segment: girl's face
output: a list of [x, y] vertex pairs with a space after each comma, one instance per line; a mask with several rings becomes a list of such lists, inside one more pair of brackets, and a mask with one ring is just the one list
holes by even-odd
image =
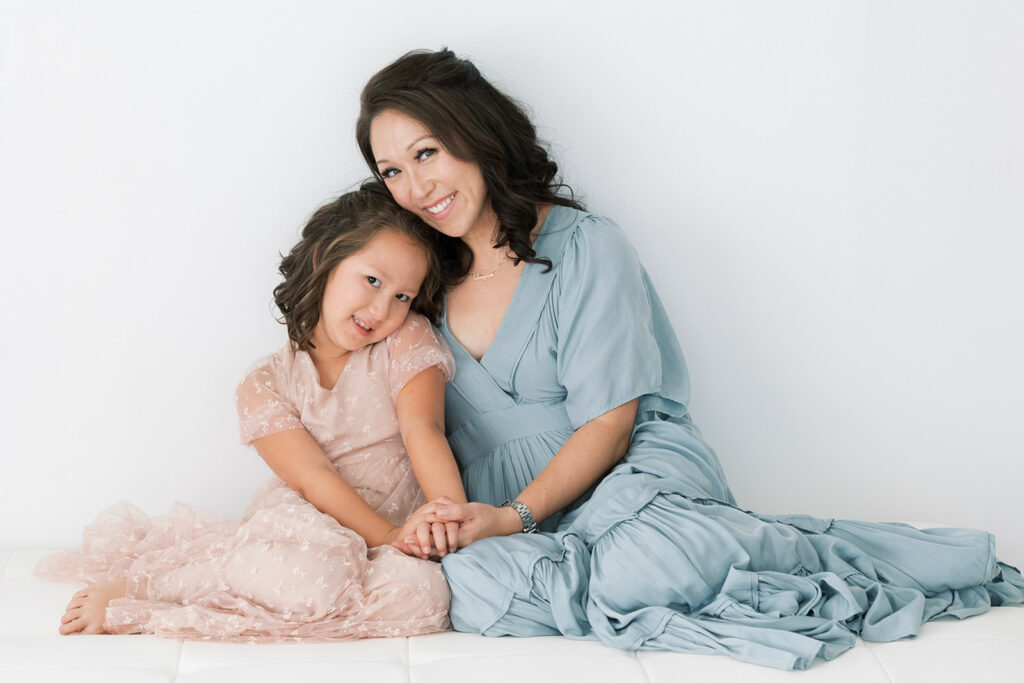
[[496, 219], [487, 196], [484, 182], [479, 165], [452, 156], [422, 123], [395, 110], [385, 110], [373, 119], [370, 129], [370, 141], [378, 170], [396, 202], [405, 209], [417, 215], [429, 225], [448, 236], [472, 240], [474, 235], [481, 235], [489, 241], [493, 237]]
[[323, 297], [320, 318], [312, 337], [317, 353], [329, 358], [336, 358], [382, 340], [397, 330], [404, 321], [427, 273], [428, 267], [427, 257], [423, 246], [410, 238], [392, 230], [383, 230], [373, 237], [364, 249], [346, 258], [334, 268], [328, 278]]

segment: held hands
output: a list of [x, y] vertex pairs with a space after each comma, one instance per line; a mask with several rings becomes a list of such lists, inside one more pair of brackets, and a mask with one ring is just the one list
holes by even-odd
[[522, 521], [515, 509], [508, 507], [500, 508], [482, 503], [455, 503], [449, 499], [442, 497], [423, 506], [413, 513], [404, 525], [396, 530], [396, 540], [391, 545], [408, 554], [425, 559], [432, 557], [442, 557], [448, 553], [487, 537], [513, 534], [522, 531]]
[[391, 545], [406, 554], [425, 559], [440, 558], [451, 552], [455, 552], [459, 546], [459, 524], [457, 520], [443, 520], [437, 514], [439, 510], [445, 509], [454, 504], [454, 500], [443, 496], [422, 506], [410, 515], [404, 524], [394, 529], [391, 535]]

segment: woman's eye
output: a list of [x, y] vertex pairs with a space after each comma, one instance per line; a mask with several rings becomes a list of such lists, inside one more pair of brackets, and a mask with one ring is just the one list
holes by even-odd
[[380, 280], [373, 276], [367, 276], [367, 280], [370, 285], [376, 288], [380, 286]]
[[418, 151], [415, 158], [419, 161], [423, 161], [431, 157], [437, 153], [437, 148], [425, 148]]
[[379, 172], [382, 179], [388, 179], [393, 177], [398, 174], [398, 170], [394, 168], [387, 168]]
[[412, 299], [406, 294], [400, 294], [396, 295], [396, 297], [399, 301], [405, 303], [410, 301]]

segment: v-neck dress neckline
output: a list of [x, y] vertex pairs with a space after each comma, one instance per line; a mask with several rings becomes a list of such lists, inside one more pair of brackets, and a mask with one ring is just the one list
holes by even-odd
[[513, 376], [537, 320], [546, 304], [547, 296], [552, 284], [557, 264], [572, 231], [568, 229], [576, 224], [579, 211], [556, 205], [549, 211], [533, 245], [537, 257], [548, 258], [552, 263], [552, 269], [546, 272], [546, 265], [534, 263], [526, 264], [493, 339], [479, 360], [473, 357], [455, 336], [449, 328], [447, 306], [441, 318], [441, 330], [456, 360], [456, 372], [472, 367], [486, 373], [505, 394], [514, 397]]

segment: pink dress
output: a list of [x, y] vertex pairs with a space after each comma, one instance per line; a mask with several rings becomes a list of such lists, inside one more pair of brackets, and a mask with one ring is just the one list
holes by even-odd
[[[347, 639], [422, 634], [448, 628], [449, 590], [439, 564], [410, 557], [388, 546], [367, 549], [363, 538], [320, 511], [275, 476], [257, 490], [242, 521], [229, 520], [209, 511], [179, 503], [164, 517], [151, 518], [124, 502], [105, 511], [84, 531], [82, 548], [45, 557], [36, 568], [36, 575], [57, 580], [78, 580], [92, 583], [127, 579], [127, 596], [108, 605], [105, 626], [111, 633], [153, 633], [166, 637], [237, 640]], [[328, 455], [341, 476], [382, 516], [397, 526], [425, 501], [399, 434], [394, 400], [405, 383], [424, 369], [437, 365], [450, 380], [455, 368], [448, 349], [425, 319], [412, 313], [400, 329], [385, 340], [352, 353], [334, 389], [323, 389], [309, 354], [285, 348], [253, 365], [236, 391], [242, 443], [288, 429], [306, 428]]]

